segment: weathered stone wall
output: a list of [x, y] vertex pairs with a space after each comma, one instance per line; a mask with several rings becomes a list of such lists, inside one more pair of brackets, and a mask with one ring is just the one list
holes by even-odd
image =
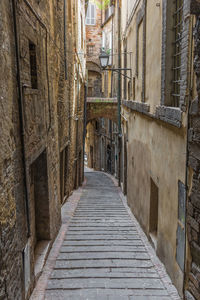
[[22, 252], [26, 239], [27, 228], [26, 225], [25, 200], [22, 158], [21, 151], [20, 128], [18, 110], [18, 101], [16, 79], [16, 70], [13, 25], [13, 19], [10, 1], [1, 1], [0, 6], [0, 40], [1, 44], [0, 57], [2, 71], [0, 77], [1, 94], [0, 97], [0, 113], [1, 117], [0, 126], [0, 180], [0, 299], [22, 299], [23, 295], [22, 282]]
[[188, 211], [187, 220], [187, 230], [189, 246], [189, 253], [190, 257], [189, 266], [187, 270], [186, 282], [185, 293], [186, 299], [200, 299], [200, 197], [199, 199], [200, 191], [199, 177], [200, 167], [200, 160], [199, 156], [200, 150], [199, 146], [200, 110], [200, 71], [199, 67], [200, 61], [200, 5], [199, 1], [191, 1], [191, 13], [197, 16], [194, 32], [194, 41], [195, 45], [194, 54], [194, 69], [196, 76], [196, 93], [193, 94], [193, 99], [191, 103], [189, 115], [189, 143], [188, 147], [189, 151], [189, 174], [191, 178], [189, 182], [189, 193], [188, 204], [187, 213]]
[[[64, 185], [66, 190], [66, 198], [73, 189], [82, 183], [83, 177], [83, 144], [85, 65], [84, 55], [79, 58], [75, 51], [85, 53], [85, 38], [84, 21], [81, 24], [80, 11], [84, 20], [84, 1], [76, 1], [66, 0], [66, 8], [63, 1], [43, 1], [25, 0], [13, 1], [16, 6], [17, 44], [15, 40], [13, 11], [12, 0], [0, 2], [0, 37], [1, 45], [0, 56], [2, 71], [0, 78], [1, 87], [0, 106], [0, 114], [1, 118], [0, 127], [0, 141], [1, 145], [0, 154], [0, 299], [23, 299], [29, 296], [35, 282], [34, 266], [35, 262], [35, 244], [42, 239], [48, 238], [52, 244], [60, 225], [61, 191], [60, 164], [61, 152], [68, 146], [68, 155], [66, 163]], [[16, 45], [18, 45], [19, 53], [19, 73], [17, 69]], [[40, 190], [36, 188], [40, 181], [40, 174], [45, 181]], [[20, 123], [20, 101], [18, 95], [19, 89], [21, 93], [22, 118]], [[43, 203], [36, 201], [40, 191]], [[79, 91], [75, 81], [79, 73]], [[81, 30], [82, 34], [82, 41], [76, 38]], [[20, 90], [16, 79], [20, 73]], [[24, 248], [31, 250], [24, 254]], [[65, 11], [66, 20], [64, 20], [64, 7]], [[76, 173], [74, 167], [77, 162]], [[66, 44], [63, 42], [66, 35]], [[45, 170], [39, 174], [39, 170]], [[42, 226], [46, 226], [43, 232]]]

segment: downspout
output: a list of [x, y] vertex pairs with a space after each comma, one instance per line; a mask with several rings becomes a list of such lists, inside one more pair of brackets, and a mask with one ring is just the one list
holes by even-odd
[[84, 164], [85, 146], [86, 132], [87, 116], [87, 86], [85, 83], [84, 88], [84, 123], [83, 138], [83, 179], [84, 177]]
[[66, 5], [66, 0], [64, 0], [64, 59], [65, 75], [65, 80], [67, 80], [67, 63], [66, 54], [67, 50], [66, 35], [66, 28], [67, 24], [66, 19], [66, 7], [67, 3]]
[[[113, 44], [113, 35], [114, 37], [113, 32], [114, 25], [113, 22], [113, 17], [114, 13], [113, 11], [112, 19], [112, 66], [113, 64], [114, 55], [113, 54], [114, 54], [113, 47], [114, 49]], [[111, 74], [111, 99], [113, 96], [113, 71]]]
[[23, 105], [22, 88], [21, 84], [20, 65], [19, 47], [18, 40], [18, 32], [17, 28], [16, 11], [16, 7], [15, 0], [12, 0], [13, 16], [14, 33], [15, 45], [16, 60], [17, 74], [18, 94], [19, 117], [20, 127], [20, 136], [22, 148], [22, 157], [23, 167], [24, 177], [25, 197], [25, 207], [26, 211], [27, 231], [27, 236], [29, 239], [30, 235], [30, 222], [29, 209], [28, 192], [27, 177], [26, 172], [26, 168], [25, 147], [25, 141], [24, 136], [25, 138], [24, 126], [24, 122], [23, 118], [24, 112]]
[[[76, 112], [76, 119], [75, 117], [76, 121], [76, 174], [75, 179], [76, 185], [78, 181], [78, 158], [79, 160], [78, 153], [78, 122], [79, 124], [78, 119], [79, 121], [78, 117], [79, 103], [79, 63], [78, 65], [77, 80], [77, 103], [76, 107], [77, 105]], [[77, 184], [76, 186], [77, 188]]]
[[[118, 75], [118, 184], [120, 187], [121, 183], [121, 169], [120, 171], [121, 163], [121, 73], [119, 70]], [[121, 69], [121, 0], [118, 0], [118, 7], [117, 5], [118, 11], [118, 68]]]

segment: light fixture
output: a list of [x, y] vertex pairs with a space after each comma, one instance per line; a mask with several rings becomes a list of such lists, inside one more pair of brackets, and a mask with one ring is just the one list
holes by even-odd
[[108, 54], [104, 51], [102, 49], [100, 56], [99, 55], [100, 64], [103, 69], [106, 69], [108, 65], [109, 59], [109, 54]]

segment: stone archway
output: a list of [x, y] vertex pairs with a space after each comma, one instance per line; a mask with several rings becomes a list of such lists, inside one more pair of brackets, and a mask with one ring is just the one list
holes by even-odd
[[88, 98], [87, 101], [87, 123], [92, 120], [94, 119], [103, 118], [101, 117], [109, 119], [116, 123], [117, 123], [118, 116], [117, 105], [117, 99], [115, 98], [98, 98], [100, 99], [94, 98]]

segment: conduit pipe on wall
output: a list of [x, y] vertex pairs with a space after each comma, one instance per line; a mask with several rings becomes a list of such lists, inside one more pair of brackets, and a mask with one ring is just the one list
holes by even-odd
[[[118, 102], [118, 184], [120, 187], [121, 183], [121, 169], [120, 171], [121, 163], [121, 73], [119, 70], [118, 75], [118, 96], [117, 94]], [[121, 0], [118, 0], [117, 6], [118, 12], [118, 68], [121, 69]]]
[[67, 24], [66, 19], [66, 7], [67, 3], [66, 5], [66, 0], [64, 0], [64, 58], [65, 74], [65, 80], [67, 80], [67, 63], [66, 54], [67, 50], [66, 35], [66, 28]]
[[24, 112], [23, 105], [22, 88], [21, 84], [20, 67], [19, 49], [18, 38], [17, 22], [16, 13], [16, 7], [15, 0], [12, 0], [13, 19], [14, 31], [15, 44], [16, 60], [17, 74], [18, 94], [19, 117], [20, 125], [20, 134], [22, 149], [22, 157], [23, 165], [24, 177], [25, 197], [26, 221], [27, 219], [27, 237], [30, 237], [30, 221], [29, 210], [28, 191], [27, 182], [26, 167], [25, 148], [25, 144], [24, 135], [25, 137], [24, 128], [24, 123], [23, 116]]

